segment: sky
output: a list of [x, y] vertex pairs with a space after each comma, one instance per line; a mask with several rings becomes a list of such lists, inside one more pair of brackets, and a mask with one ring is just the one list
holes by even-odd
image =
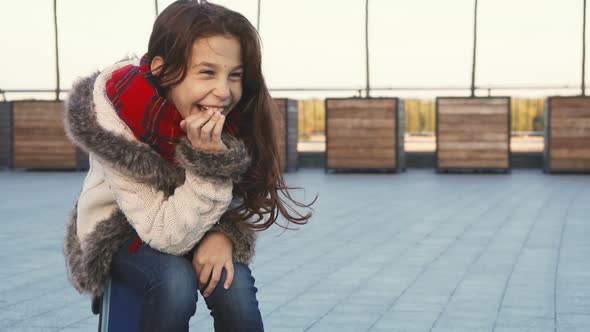
[[[273, 96], [299, 98], [355, 95], [355, 92], [284, 92], [271, 89], [312, 88], [365, 89], [365, 0], [261, 0], [260, 34], [263, 48], [263, 72]], [[479, 0], [476, 85], [509, 86], [581, 86], [583, 0]], [[471, 80], [474, 0], [369, 0], [370, 83], [372, 87], [469, 87]], [[58, 12], [61, 88], [68, 89], [76, 78], [99, 70], [128, 55], [145, 53], [155, 14], [154, 0], [58, 0]], [[56, 85], [52, 0], [0, 0], [0, 61], [0, 89], [54, 89]], [[219, 0], [211, 1], [242, 13], [256, 26], [257, 16], [257, 0]], [[437, 95], [469, 95], [468, 89], [456, 91], [372, 91], [371, 96], [430, 97]], [[516, 95], [579, 94], [579, 89], [553, 91], [537, 90], [493, 90], [494, 95]], [[160, 11], [173, 1], [160, 0], [158, 4]], [[7, 94], [8, 99], [19, 99], [24, 95]]]

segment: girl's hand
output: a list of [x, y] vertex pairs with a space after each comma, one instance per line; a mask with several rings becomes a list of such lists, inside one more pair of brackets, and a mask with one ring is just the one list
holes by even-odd
[[192, 146], [204, 151], [222, 151], [227, 150], [227, 146], [221, 141], [221, 135], [225, 120], [225, 116], [218, 111], [209, 111], [199, 111], [193, 112], [180, 123], [181, 128], [187, 135], [188, 140], [191, 142]]
[[196, 272], [199, 282], [199, 287], [204, 297], [209, 296], [213, 291], [219, 282], [222, 274], [222, 269], [225, 268], [227, 272], [227, 276], [224, 286], [225, 289], [229, 289], [234, 277], [234, 268], [232, 258], [233, 245], [231, 239], [224, 234], [219, 232], [210, 232], [205, 235], [194, 254], [192, 262]]

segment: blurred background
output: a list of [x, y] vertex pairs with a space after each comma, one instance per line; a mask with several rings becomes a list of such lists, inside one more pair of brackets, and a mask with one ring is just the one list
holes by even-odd
[[[435, 151], [435, 96], [469, 96], [472, 82], [475, 96], [511, 96], [512, 151], [541, 152], [543, 147], [545, 97], [552, 95], [576, 95], [581, 93], [583, 0], [506, 0], [480, 1], [477, 16], [477, 35], [474, 34], [474, 0], [297, 0], [222, 0], [214, 2], [242, 13], [258, 28], [263, 44], [263, 70], [273, 97], [297, 99], [298, 105], [298, 151], [325, 151], [325, 97], [367, 96], [370, 88], [370, 97], [391, 96], [405, 98], [405, 151]], [[59, 98], [63, 99], [76, 77], [89, 74], [129, 55], [141, 56], [145, 52], [153, 19], [173, 1], [131, 0], [77, 1], [69, 0], [29, 2], [2, 0], [0, 4], [0, 43], [4, 45], [0, 65], [0, 100], [55, 99], [55, 89], [60, 89]]]

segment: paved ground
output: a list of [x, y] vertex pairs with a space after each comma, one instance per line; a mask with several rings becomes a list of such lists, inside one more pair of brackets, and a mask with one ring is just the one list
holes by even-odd
[[[307, 199], [318, 191], [320, 197], [315, 218], [299, 231], [287, 232], [279, 237], [280, 229], [276, 228], [262, 234], [253, 268], [266, 331], [472, 331], [565, 331], [590, 331], [590, 176], [550, 176], [536, 170], [516, 171], [508, 175], [438, 175], [428, 170], [412, 170], [402, 175], [368, 174], [324, 174], [322, 170], [305, 170], [286, 176], [289, 184], [305, 186]], [[67, 283], [61, 247], [66, 215], [79, 190], [84, 173], [50, 173], [0, 172], [0, 267], [0, 331], [96, 331], [97, 317], [91, 315], [89, 299], [77, 294]], [[212, 321], [201, 297], [191, 323], [191, 331], [213, 331]]]

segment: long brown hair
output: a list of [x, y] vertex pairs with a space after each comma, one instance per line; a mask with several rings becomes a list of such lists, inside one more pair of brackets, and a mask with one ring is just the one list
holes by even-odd
[[[292, 198], [288, 190], [301, 188], [287, 187], [282, 176], [277, 145], [276, 120], [277, 111], [267, 89], [261, 68], [261, 52], [260, 39], [256, 30], [244, 16], [227, 8], [204, 1], [179, 0], [170, 5], [159, 15], [154, 24], [149, 42], [147, 55], [150, 62], [156, 56], [160, 56], [165, 60], [157, 76], [158, 82], [163, 88], [170, 88], [178, 84], [186, 77], [193, 44], [197, 39], [217, 35], [230, 35], [240, 40], [243, 67], [242, 96], [233, 112], [240, 112], [240, 136], [244, 141], [252, 158], [252, 164], [239, 183], [235, 183], [233, 193], [244, 200], [242, 204], [228, 211], [224, 216], [228, 221], [246, 225], [255, 230], [264, 230], [276, 223], [279, 213], [289, 222], [301, 225], [306, 223], [312, 215], [311, 211], [305, 214], [300, 213], [297, 208], [305, 208], [312, 210], [311, 206], [317, 201], [317, 195], [309, 205], [301, 203]], [[257, 220], [251, 220], [255, 215]], [[279, 224], [283, 228], [289, 228]]]

